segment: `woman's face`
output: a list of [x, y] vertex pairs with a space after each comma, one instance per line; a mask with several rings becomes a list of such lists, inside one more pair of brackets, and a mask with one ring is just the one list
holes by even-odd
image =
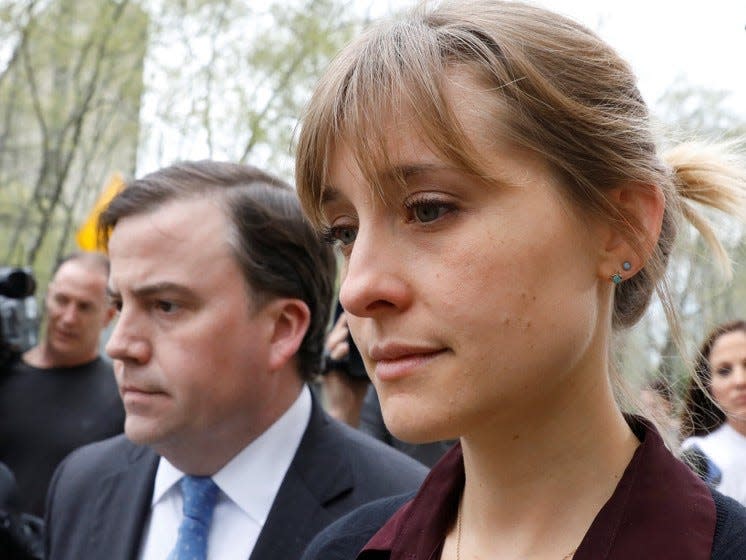
[[729, 419], [734, 420], [746, 421], [746, 331], [734, 331], [722, 335], [716, 340], [712, 347], [709, 358], [711, 375], [711, 389], [713, 397], [718, 404], [722, 407]]
[[382, 180], [399, 171], [406, 179], [406, 187], [391, 186], [384, 201], [364, 178], [348, 148], [341, 143], [332, 155], [322, 209], [344, 258], [340, 300], [349, 314], [349, 325], [379, 396], [387, 426], [397, 437], [415, 442], [455, 437], [505, 420], [551, 413], [569, 392], [579, 390], [580, 371], [595, 384], [605, 383], [605, 327], [610, 319], [598, 303], [608, 298], [610, 281], [599, 272], [605, 230], [580, 217], [560, 194], [558, 181], [542, 158], [497, 140], [479, 111], [481, 93], [461, 88], [453, 96], [455, 109], [472, 142], [489, 156], [492, 179], [488, 183], [455, 167], [428, 147], [402, 114], [392, 120], [387, 143], [392, 168], [380, 170]]

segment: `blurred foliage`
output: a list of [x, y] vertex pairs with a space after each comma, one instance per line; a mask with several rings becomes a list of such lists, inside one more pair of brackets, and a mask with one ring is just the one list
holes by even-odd
[[265, 166], [288, 178], [292, 177], [291, 143], [300, 112], [316, 79], [330, 58], [361, 24], [348, 2], [333, 0], [293, 0], [261, 3], [229, 0], [0, 0], [0, 259], [0, 263], [33, 266], [42, 283], [57, 258], [72, 249], [74, 233], [112, 173], [119, 171], [127, 177], [166, 165], [178, 159], [206, 158], [238, 160]]
[[[623, 348], [618, 357], [623, 374], [636, 385], [643, 385], [654, 378], [663, 377], [679, 396], [685, 390], [699, 344], [710, 330], [722, 322], [746, 316], [746, 247], [743, 222], [710, 210], [705, 213], [731, 255], [733, 276], [730, 281], [722, 274], [709, 248], [694, 229], [687, 225], [682, 228], [668, 268], [668, 281], [673, 302], [678, 314], [682, 340], [678, 342], [667, 322], [659, 301], [655, 297], [648, 313], [636, 327], [622, 336]], [[660, 143], [664, 148], [686, 141], [730, 144], [730, 149], [746, 163], [746, 117], [728, 109], [728, 93], [690, 85], [680, 77], [664, 94], [654, 108], [661, 134]]]
[[143, 114], [142, 165], [149, 170], [168, 164], [174, 160], [206, 157], [239, 161], [267, 167], [288, 179], [292, 177], [291, 143], [300, 112], [317, 78], [332, 56], [359, 28], [362, 22], [349, 2], [334, 0], [301, 0], [263, 3], [264, 7], [249, 2], [204, 0], [189, 2], [163, 2], [151, 11], [154, 30], [146, 75], [147, 90]]
[[85, 214], [112, 168], [121, 168], [130, 173], [134, 172], [139, 124], [139, 103], [142, 90], [142, 67], [147, 37], [147, 18], [141, 10], [127, 1], [63, 0], [40, 2], [29, 0], [0, 4], [0, 38], [5, 48], [5, 65], [0, 72], [0, 197], [4, 205], [0, 217], [0, 243], [2, 264], [31, 265], [43, 283], [56, 258], [71, 249], [71, 235], [81, 216]]

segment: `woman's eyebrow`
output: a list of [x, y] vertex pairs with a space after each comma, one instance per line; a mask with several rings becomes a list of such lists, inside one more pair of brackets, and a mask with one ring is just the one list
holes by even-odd
[[331, 185], [324, 185], [322, 188], [320, 200], [320, 205], [323, 206], [330, 204], [340, 199], [342, 195], [339, 190], [335, 187]]
[[[415, 179], [420, 176], [432, 173], [446, 171], [456, 171], [456, 168], [448, 164], [437, 162], [421, 162], [413, 163], [406, 162], [394, 164], [384, 170], [380, 170], [377, 174], [377, 178], [381, 185], [390, 185], [402, 182], [407, 183]], [[323, 184], [320, 197], [320, 206], [323, 207], [336, 202], [343, 198], [343, 195], [339, 189], [331, 184]]]
[[402, 179], [406, 181], [416, 176], [443, 170], [452, 170], [452, 167], [441, 163], [402, 163], [391, 166], [388, 170], [381, 174], [381, 178], [385, 180], [400, 180]]

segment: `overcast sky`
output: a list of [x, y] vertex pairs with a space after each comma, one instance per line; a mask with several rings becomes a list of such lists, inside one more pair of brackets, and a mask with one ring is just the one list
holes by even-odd
[[[727, 108], [746, 117], [746, 0], [533, 0], [541, 5], [579, 21], [597, 32], [630, 63], [639, 79], [640, 91], [655, 114], [658, 99], [680, 77], [689, 85], [728, 92]], [[151, 98], [146, 98], [143, 112], [146, 121], [156, 123], [149, 133], [150, 144], [141, 147], [138, 162], [138, 173], [152, 170], [175, 159], [208, 157], [203, 131], [184, 137], [181, 128], [175, 130], [159, 125], [153, 113], [157, 105], [148, 105], [148, 100], [157, 102], [159, 90], [167, 80], [152, 77], [148, 85], [153, 91]], [[373, 17], [380, 17], [413, 4], [415, 0], [350, 0], [352, 6]], [[269, 0], [244, 0], [256, 6]], [[218, 151], [212, 155], [220, 159], [230, 155]], [[262, 155], [258, 154], [255, 163], [262, 163]]]
[[600, 1], [584, 0], [557, 0], [542, 2], [542, 4], [576, 18], [597, 31], [631, 63], [638, 76], [643, 94], [648, 102], [654, 102], [678, 76], [684, 76], [687, 82], [730, 92], [729, 105], [746, 114], [746, 0], [702, 0], [677, 2], [653, 0]]
[[[578, 20], [597, 32], [630, 62], [639, 79], [642, 93], [648, 103], [654, 104], [664, 91], [680, 75], [690, 84], [731, 91], [728, 106], [746, 115], [746, 0], [535, 0], [535, 3]], [[413, 4], [405, 0], [381, 0], [374, 2], [374, 12], [384, 13], [389, 9]]]

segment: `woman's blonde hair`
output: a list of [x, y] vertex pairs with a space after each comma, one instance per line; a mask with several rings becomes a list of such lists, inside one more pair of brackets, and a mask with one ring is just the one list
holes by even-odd
[[[465, 70], [487, 92], [485, 106], [479, 108], [490, 130], [506, 130], [511, 141], [544, 157], [561, 176], [567, 195], [582, 212], [614, 222], [631, 242], [644, 266], [639, 272], [616, 287], [613, 317], [614, 327], [629, 327], [642, 316], [656, 288], [666, 303], [664, 274], [681, 215], [697, 228], [710, 243], [722, 263], [727, 263], [726, 253], [704, 217], [691, 202], [730, 212], [743, 211], [746, 173], [718, 149], [683, 144], [662, 157], [657, 152], [647, 108], [636, 85], [636, 79], [627, 63], [593, 32], [571, 20], [541, 8], [515, 2], [478, 0], [469, 2], [445, 1], [433, 7], [422, 5], [403, 16], [376, 24], [338, 55], [319, 82], [303, 118], [297, 149], [296, 174], [297, 189], [306, 213], [316, 225], [322, 224], [321, 204], [328, 162], [335, 144], [343, 140], [352, 151], [367, 181], [378, 186], [376, 170], [388, 163], [385, 142], [392, 123], [390, 117], [402, 108], [413, 116], [425, 142], [450, 162], [474, 174], [485, 176], [487, 150], [477, 150], [462, 127], [446, 94], [447, 81], [455, 70]], [[609, 190], [624, 183], [636, 183], [642, 188], [660, 188], [666, 203], [662, 230], [650, 258], [645, 258], [643, 225], [608, 199]]]

